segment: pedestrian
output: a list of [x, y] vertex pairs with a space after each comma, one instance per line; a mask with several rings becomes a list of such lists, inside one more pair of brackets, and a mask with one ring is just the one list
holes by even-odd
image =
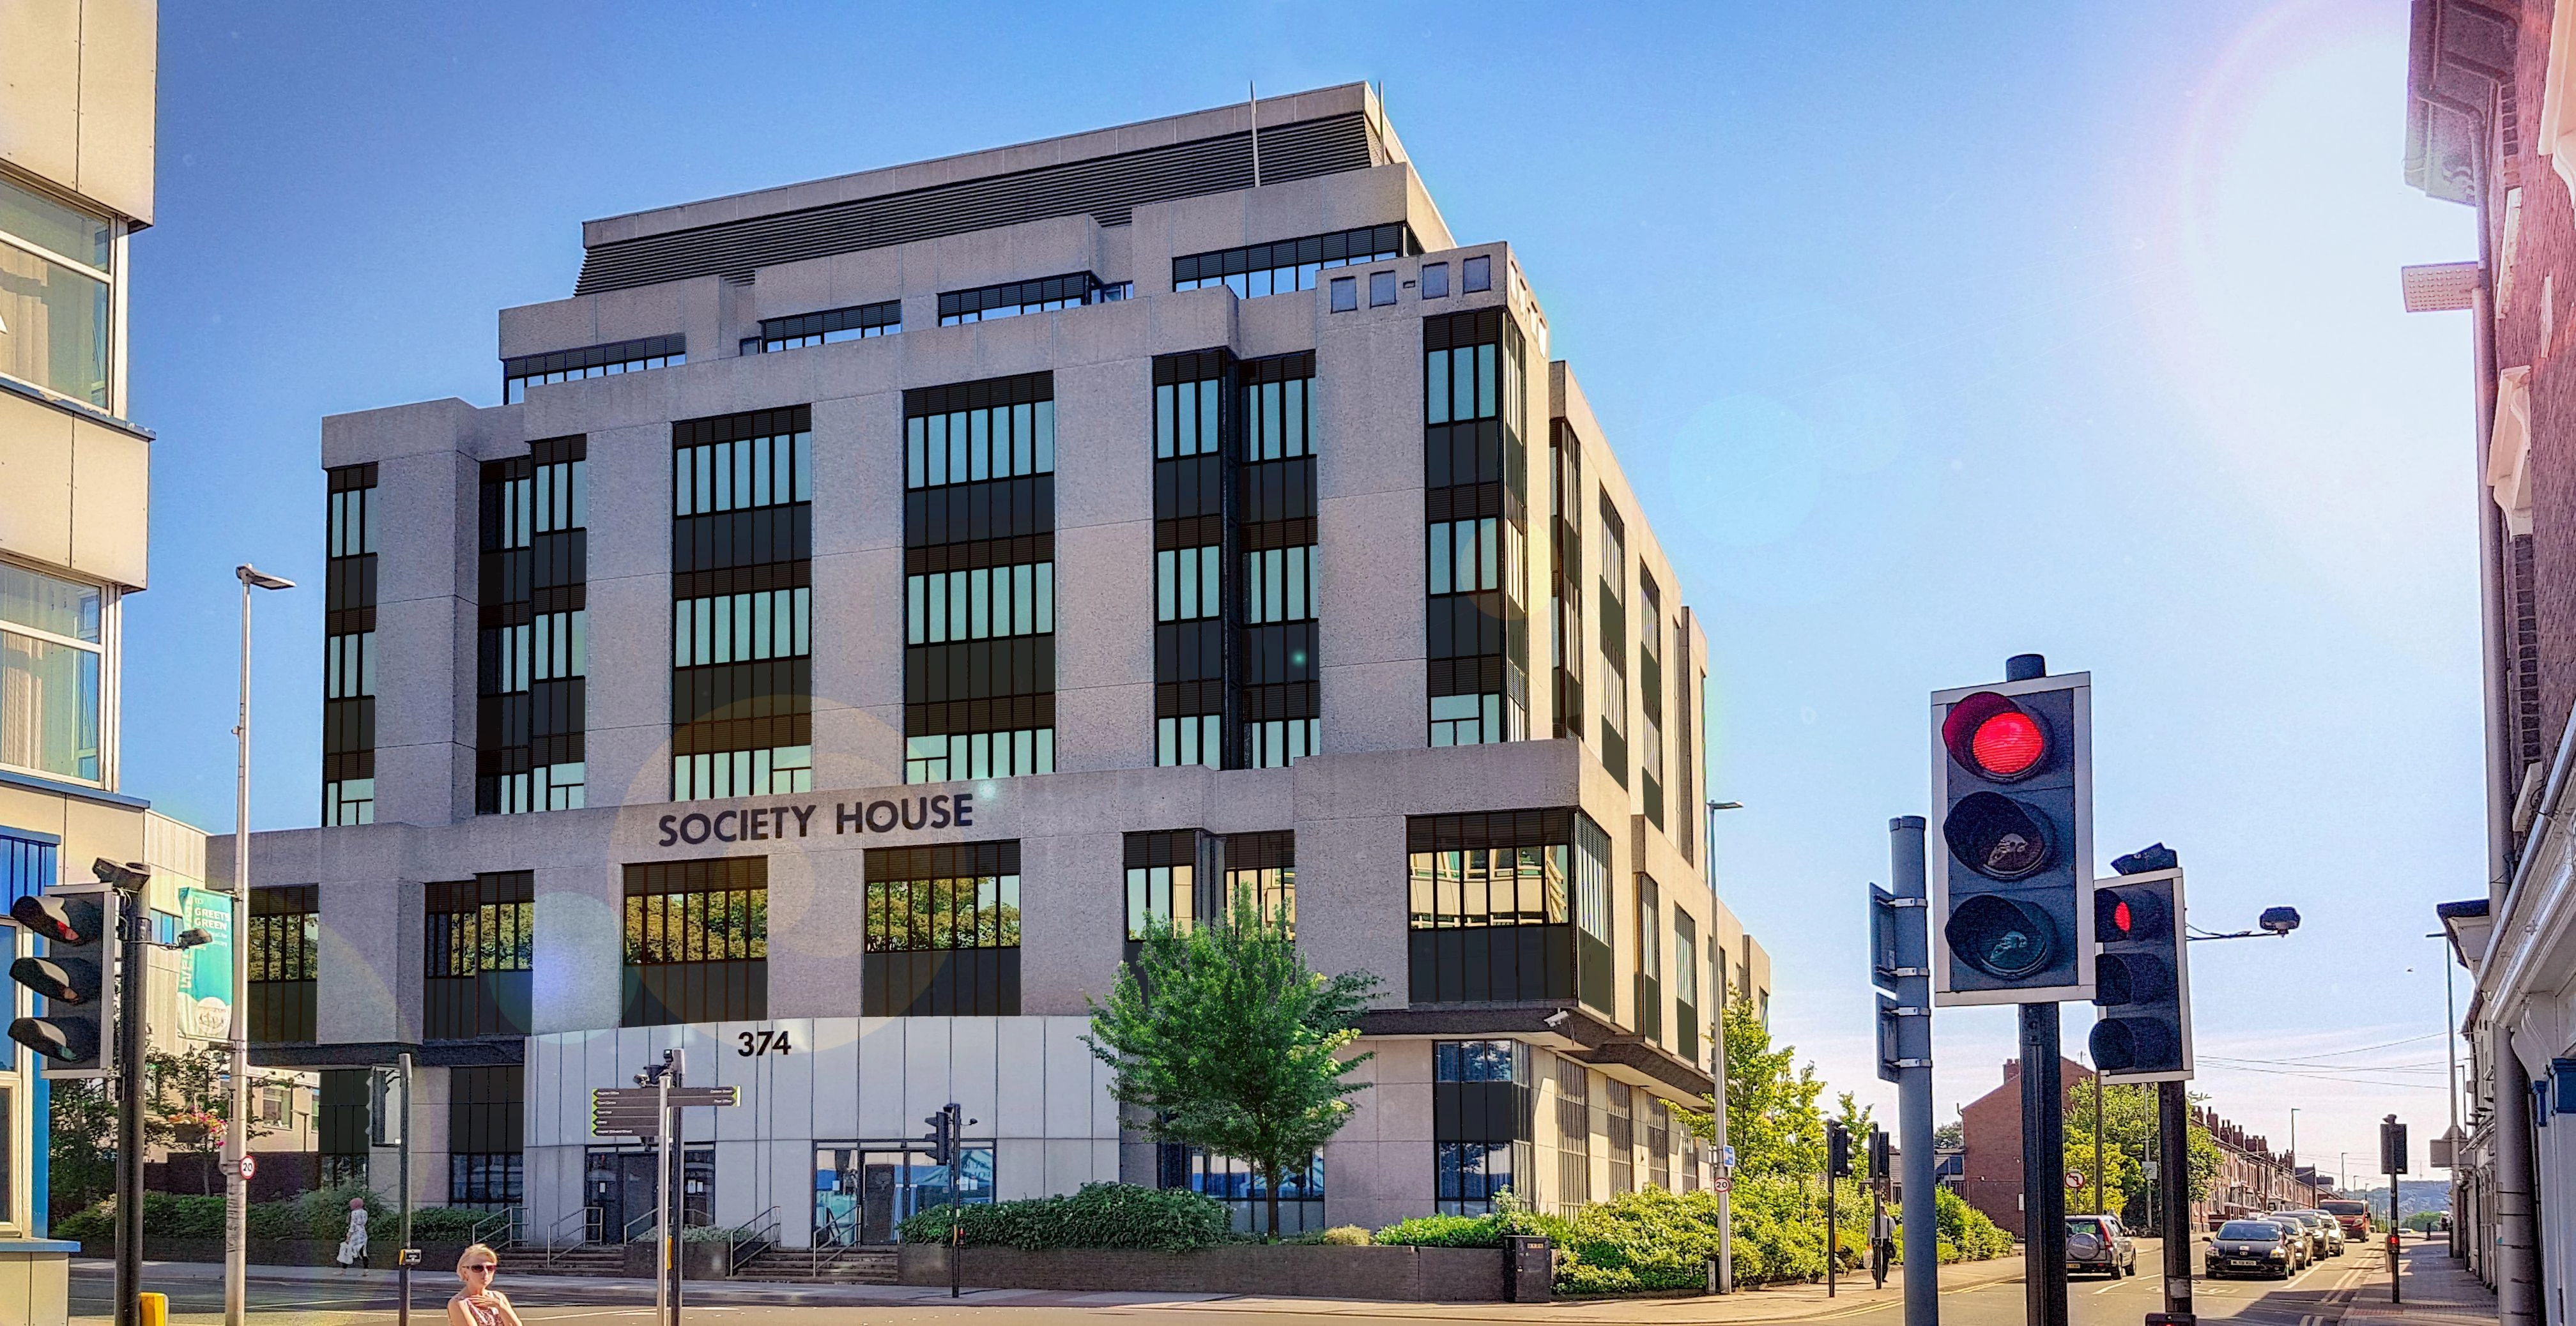
[[368, 1269], [368, 1212], [363, 1198], [352, 1198], [349, 1203], [349, 1211], [344, 1239], [338, 1249], [337, 1262], [344, 1268], [355, 1266], [360, 1269]]
[[1891, 1265], [1895, 1259], [1897, 1223], [1889, 1213], [1882, 1209], [1874, 1217], [1871, 1232], [1871, 1240], [1873, 1248], [1873, 1275], [1878, 1286], [1883, 1287]]
[[497, 1272], [497, 1255], [490, 1247], [479, 1243], [469, 1246], [461, 1255], [456, 1269], [464, 1288], [448, 1302], [448, 1320], [451, 1326], [525, 1326], [505, 1296], [491, 1287]]

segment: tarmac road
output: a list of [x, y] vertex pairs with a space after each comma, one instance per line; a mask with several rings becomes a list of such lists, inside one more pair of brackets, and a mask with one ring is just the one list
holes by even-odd
[[[1903, 1326], [1902, 1301], [1892, 1290], [1826, 1300], [1810, 1290], [1738, 1294], [1725, 1299], [1685, 1298], [1529, 1305], [1426, 1305], [1313, 1300], [973, 1291], [961, 1303], [919, 1290], [813, 1288], [735, 1283], [694, 1289], [684, 1320], [706, 1326], [932, 1326], [980, 1317], [1008, 1326], [1098, 1326], [1141, 1319], [1162, 1326], [1353, 1326], [1355, 1318], [1430, 1323], [1541, 1321], [1590, 1326], [1829, 1321], [1857, 1326]], [[2195, 1306], [2202, 1320], [2241, 1326], [2335, 1326], [2357, 1286], [2385, 1279], [2384, 1254], [2372, 1246], [2320, 1264], [2287, 1281], [2195, 1281]], [[391, 1285], [327, 1272], [307, 1278], [255, 1278], [250, 1285], [252, 1320], [263, 1326], [392, 1326], [397, 1314]], [[501, 1284], [530, 1325], [651, 1326], [654, 1308], [648, 1284], [511, 1275], [506, 1256]], [[2136, 1326], [2163, 1303], [2154, 1241], [2141, 1240], [2139, 1275], [2117, 1281], [2078, 1278], [2070, 1287], [2070, 1326]], [[2024, 1292], [2021, 1279], [2010, 1277], [1942, 1292], [1943, 1326], [2023, 1326]], [[174, 1326], [214, 1326], [221, 1321], [221, 1289], [213, 1267], [149, 1267], [145, 1287], [170, 1293]], [[75, 1262], [71, 1305], [75, 1326], [106, 1326], [112, 1274], [104, 1262]], [[442, 1326], [453, 1273], [426, 1271], [416, 1276], [412, 1319], [422, 1326]]]

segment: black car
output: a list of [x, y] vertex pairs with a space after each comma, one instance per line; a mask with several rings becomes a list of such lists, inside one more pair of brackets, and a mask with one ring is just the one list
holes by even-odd
[[2306, 1235], [2272, 1220], [2227, 1220], [2215, 1234], [2205, 1259], [2205, 1275], [2213, 1279], [2234, 1276], [2264, 1276], [2287, 1279], [2304, 1261], [2302, 1244]]

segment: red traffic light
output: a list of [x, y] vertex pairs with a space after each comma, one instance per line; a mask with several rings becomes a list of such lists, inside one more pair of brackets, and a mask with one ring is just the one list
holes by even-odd
[[1991, 692], [1977, 692], [1953, 705], [1943, 722], [1943, 739], [1952, 760], [1991, 781], [2012, 782], [2031, 776], [2046, 764], [2050, 749], [2049, 734], [2039, 719], [2004, 696]]
[[2172, 932], [2170, 910], [2163, 894], [2151, 888], [2101, 886], [2095, 890], [2096, 941], [2104, 944], [2134, 941], [2159, 941], [2169, 938]]
[[[10, 908], [10, 915], [17, 924], [50, 941], [75, 946], [87, 945], [93, 940], [60, 900], [39, 895], [26, 895], [17, 899]], [[94, 917], [97, 908], [87, 909]]]

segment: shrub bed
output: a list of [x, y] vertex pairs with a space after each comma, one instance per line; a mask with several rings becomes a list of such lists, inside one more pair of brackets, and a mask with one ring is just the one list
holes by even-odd
[[[305, 1194], [289, 1200], [250, 1203], [245, 1211], [246, 1234], [253, 1240], [324, 1240], [335, 1246], [345, 1233], [350, 1199], [364, 1199], [369, 1213], [371, 1242], [385, 1246], [394, 1240], [397, 1215], [391, 1205], [360, 1187], [344, 1187]], [[222, 1239], [224, 1235], [224, 1197], [145, 1193], [143, 1230], [149, 1239]], [[490, 1217], [490, 1212], [465, 1208], [425, 1207], [412, 1211], [414, 1244], [465, 1244], [476, 1224]], [[111, 1240], [114, 1236], [115, 1202], [110, 1198], [52, 1223], [52, 1237], [83, 1242]]]
[[[1114, 1182], [1094, 1182], [1070, 1195], [964, 1206], [956, 1216], [965, 1245], [1031, 1249], [1102, 1248], [1183, 1251], [1212, 1247], [1235, 1241], [1228, 1210], [1222, 1202], [1185, 1190], [1161, 1190]], [[903, 1243], [944, 1244], [949, 1241], [953, 1208], [939, 1205], [902, 1221], [898, 1234]]]

